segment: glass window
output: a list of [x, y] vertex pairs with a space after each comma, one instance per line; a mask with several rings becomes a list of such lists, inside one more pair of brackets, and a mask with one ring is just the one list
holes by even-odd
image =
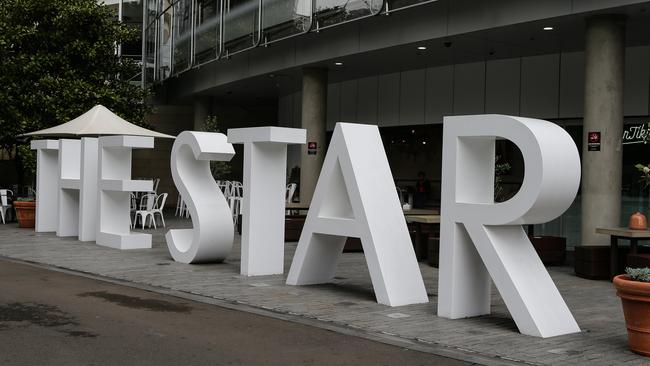
[[178, 0], [173, 7], [174, 11], [173, 20], [173, 72], [176, 73], [188, 69], [191, 61], [190, 57], [191, 53], [191, 0]]
[[195, 6], [195, 63], [200, 64], [217, 58], [219, 54], [220, 30], [221, 19], [220, 18], [221, 13], [219, 0], [197, 0]]
[[260, 12], [259, 0], [224, 0], [224, 28], [223, 33], [224, 48], [227, 54], [232, 54], [255, 46], [258, 39], [258, 24]]
[[171, 68], [171, 49], [172, 39], [171, 35], [172, 21], [172, 8], [170, 7], [161, 14], [158, 24], [158, 57], [157, 61], [158, 73], [158, 80], [163, 80], [170, 76]]
[[438, 0], [387, 0], [388, 4], [388, 12], [396, 10], [409, 7], [416, 5], [427, 3], [436, 1]]
[[294, 35], [307, 32], [311, 26], [311, 0], [263, 0], [263, 25], [264, 29], [263, 42], [268, 43]]
[[142, 54], [142, 33], [143, 13], [142, 0], [123, 0], [122, 9], [122, 22], [132, 28], [136, 29], [138, 36], [130, 42], [126, 42], [122, 44], [121, 53], [122, 56], [130, 57], [140, 59]]
[[344, 22], [376, 14], [380, 12], [383, 4], [383, 0], [371, 0], [367, 1], [359, 0], [315, 0], [315, 14], [316, 28], [323, 28]]
[[155, 51], [156, 23], [152, 23], [147, 29], [146, 32], [146, 36], [144, 64], [144, 81], [145, 85], [151, 84], [154, 80], [155, 58]]
[[146, 2], [146, 14], [147, 24], [149, 25], [155, 21], [158, 9], [157, 7], [158, 3], [158, 0], [145, 0]]

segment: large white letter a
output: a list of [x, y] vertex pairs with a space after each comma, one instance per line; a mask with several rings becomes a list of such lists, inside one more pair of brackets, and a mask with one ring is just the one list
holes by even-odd
[[410, 239], [386, 156], [377, 127], [369, 125], [337, 123], [323, 166], [287, 280], [288, 285], [303, 285], [329, 282], [334, 276], [337, 262], [347, 237], [357, 237], [361, 239], [377, 301], [382, 304], [394, 306], [428, 302], [428, 298]]

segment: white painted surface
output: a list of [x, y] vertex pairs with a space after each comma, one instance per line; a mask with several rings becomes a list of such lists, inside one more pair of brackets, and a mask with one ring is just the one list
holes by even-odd
[[241, 254], [241, 274], [247, 276], [282, 274], [284, 258], [284, 235], [287, 144], [306, 144], [306, 130], [275, 127], [228, 129], [228, 139], [229, 143], [244, 143], [244, 151], [243, 192]]
[[58, 140], [47, 139], [49, 140], [35, 140], [31, 141], [31, 149], [37, 150], [36, 189], [35, 232], [52, 232], [56, 231], [58, 223], [57, 215], [58, 213], [58, 154], [59, 144]]
[[362, 244], [378, 303], [392, 306], [426, 303], [428, 299], [413, 249], [377, 126], [343, 123], [337, 123], [324, 163], [287, 280], [288, 285], [303, 285], [323, 283], [333, 279], [337, 263], [347, 237], [360, 237]]
[[95, 241], [97, 228], [98, 176], [98, 139], [85, 137], [81, 139], [81, 166], [80, 185], [79, 232], [79, 241]]
[[[493, 280], [520, 331], [528, 335], [546, 337], [579, 332], [578, 326], [534, 249], [521, 225], [548, 222], [560, 215], [570, 206], [578, 190], [580, 179], [580, 162], [578, 152], [570, 136], [560, 127], [547, 121], [500, 115], [446, 117], [444, 123], [439, 286], [438, 315], [453, 319], [490, 314], [490, 278]], [[525, 165], [524, 180], [518, 193], [507, 202], [493, 203], [495, 135], [510, 140], [521, 150]]]
[[220, 133], [184, 131], [176, 139], [172, 148], [171, 159], [172, 178], [179, 192], [187, 205], [194, 229], [181, 229], [169, 230], [165, 237], [169, 251], [174, 260], [183, 263], [219, 262], [224, 260], [230, 253], [232, 249], [234, 234], [233, 222], [230, 209], [223, 194], [217, 185], [210, 170], [210, 161], [230, 161], [235, 153], [231, 144], [227, 142], [226, 136]]
[[143, 233], [131, 233], [130, 228], [131, 223], [130, 216], [130, 192], [135, 191], [151, 191], [153, 187], [152, 181], [131, 181], [132, 148], [154, 148], [154, 137], [130, 136], [110, 136], [99, 138], [98, 158], [99, 156], [98, 181], [97, 227], [96, 244], [122, 250], [131, 249], [144, 249], [151, 248], [151, 235]]
[[70, 236], [78, 236], [79, 228], [79, 210], [80, 202], [79, 197], [81, 161], [81, 147], [80, 140], [64, 139], [59, 139], [59, 145], [58, 168], [59, 168], [58, 191], [58, 205], [57, 226], [56, 235], [61, 237]]

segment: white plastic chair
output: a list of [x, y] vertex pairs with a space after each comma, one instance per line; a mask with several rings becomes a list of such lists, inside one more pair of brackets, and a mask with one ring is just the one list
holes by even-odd
[[153, 180], [153, 192], [157, 194], [158, 187], [160, 182], [160, 180], [161, 179], [157, 178]]
[[163, 213], [164, 206], [166, 202], [167, 196], [168, 198], [168, 193], [162, 193], [156, 197], [155, 203], [153, 209], [152, 208], [151, 213], [153, 220], [154, 224], [154, 228], [156, 228], [156, 214], [159, 214], [160, 216], [163, 227], [165, 227], [165, 223]]
[[[156, 195], [152, 193], [147, 193], [140, 198], [140, 203], [138, 208], [135, 212], [133, 223], [134, 228], [137, 224], [139, 216], [142, 223], [142, 230], [150, 216], [154, 222], [154, 229], [155, 227], [155, 221], [153, 218], [153, 210], [156, 199]], [[148, 226], [151, 227], [151, 224]]]
[[5, 224], [5, 217], [7, 212], [12, 206], [13, 205], [9, 204], [8, 197], [9, 195], [13, 196], [13, 191], [6, 189], [0, 189], [0, 216], [2, 220], [2, 223]]
[[175, 211], [175, 216], [178, 216], [183, 217], [187, 208], [183, 199], [180, 193], [179, 192], [177, 199], [177, 203]]
[[285, 197], [286, 203], [291, 203], [293, 200], [294, 195], [297, 188], [297, 184], [295, 183], [289, 183], [286, 188], [286, 192]]
[[137, 199], [135, 193], [131, 192], [133, 193], [130, 193], [130, 210], [131, 224], [131, 228], [134, 228], [135, 216], [135, 214], [137, 210]]

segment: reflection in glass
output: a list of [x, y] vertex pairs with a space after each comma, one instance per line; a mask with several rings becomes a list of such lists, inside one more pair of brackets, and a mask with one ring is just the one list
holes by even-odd
[[157, 7], [158, 1], [159, 0], [145, 0], [146, 8], [146, 15], [147, 25], [149, 25], [155, 21], [158, 9]]
[[156, 26], [156, 23], [154, 23], [146, 29], [146, 37], [144, 63], [144, 81], [145, 85], [151, 84], [154, 80], [155, 54], [155, 40], [156, 34], [155, 30]]
[[382, 0], [315, 0], [315, 6], [314, 13], [316, 20], [316, 28], [322, 28], [351, 20], [376, 14], [380, 12], [383, 4]]
[[392, 11], [416, 5], [430, 2], [437, 1], [438, 0], [387, 0], [388, 4], [388, 12]]
[[174, 11], [173, 22], [173, 72], [176, 73], [187, 69], [190, 67], [191, 37], [191, 0], [178, 0], [173, 7]]
[[263, 0], [263, 17], [264, 35], [263, 41], [266, 43], [285, 38], [293, 35], [307, 32], [311, 25], [311, 0]]
[[200, 64], [217, 58], [219, 51], [220, 17], [219, 0], [197, 0], [195, 6], [195, 63]]
[[159, 27], [158, 34], [159, 38], [158, 45], [158, 79], [163, 80], [170, 76], [171, 68], [171, 40], [172, 12], [172, 8], [169, 8], [162, 13], [159, 19]]
[[136, 29], [138, 36], [132, 41], [123, 43], [121, 46], [121, 55], [127, 57], [133, 58], [137, 60], [141, 60], [142, 50], [142, 25], [143, 21], [142, 4], [142, 0], [123, 0], [122, 7], [122, 22], [132, 28]]
[[224, 0], [224, 30], [223, 39], [226, 52], [230, 54], [250, 48], [256, 45], [258, 34], [258, 25], [260, 9], [258, 0]]

